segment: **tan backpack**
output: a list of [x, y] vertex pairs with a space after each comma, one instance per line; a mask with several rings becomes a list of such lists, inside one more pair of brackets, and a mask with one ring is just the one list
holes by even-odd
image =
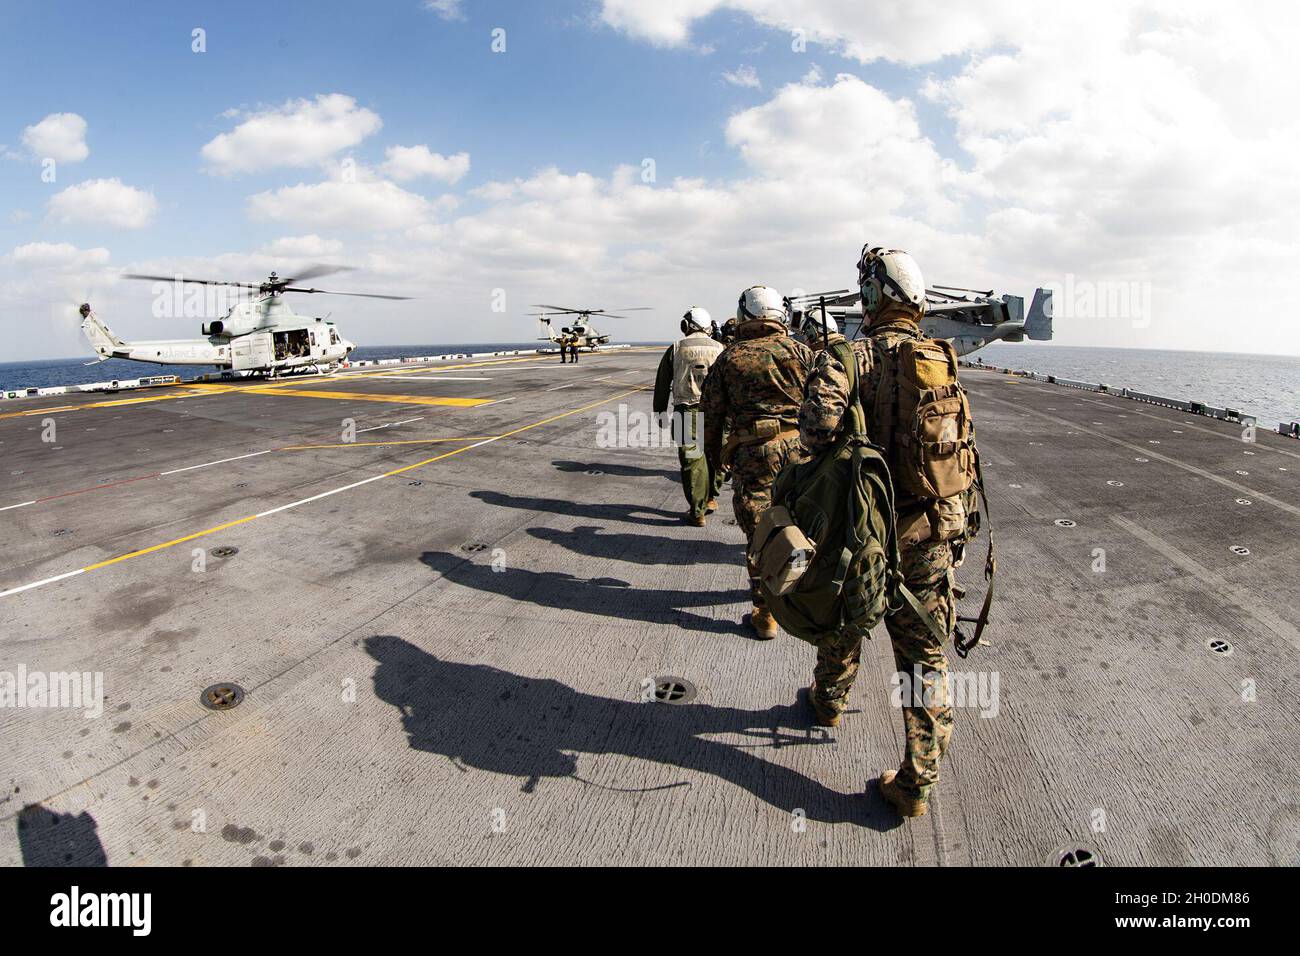
[[906, 339], [891, 347], [881, 344], [877, 354], [882, 359], [871, 424], [873, 441], [890, 450], [890, 471], [896, 488], [903, 494], [922, 499], [946, 499], [966, 493], [976, 481], [976, 458], [973, 429], [968, 399], [958, 380], [957, 356], [950, 342], [940, 339]]
[[[980, 531], [979, 503], [988, 511], [969, 403], [959, 379], [956, 351], [948, 340], [909, 337], [891, 344], [880, 338], [872, 340], [873, 357], [879, 368], [870, 421], [872, 439], [889, 451], [889, 471], [899, 497], [909, 496], [926, 501], [926, 517], [933, 540], [952, 540], [959, 549]], [[978, 617], [957, 619], [975, 624], [973, 636], [967, 639], [958, 628], [953, 643], [962, 658], [978, 643], [987, 624], [993, 595], [993, 580], [996, 568], [991, 527], [984, 571], [989, 586]]]

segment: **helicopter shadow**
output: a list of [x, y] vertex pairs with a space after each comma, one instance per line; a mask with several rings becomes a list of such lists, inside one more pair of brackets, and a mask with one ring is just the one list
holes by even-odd
[[625, 533], [602, 533], [602, 528], [590, 525], [580, 525], [569, 531], [544, 527], [527, 528], [527, 533], [534, 538], [554, 544], [580, 555], [628, 562], [645, 565], [666, 565], [689, 566], [704, 564], [733, 565], [740, 569], [742, 550], [737, 544], [704, 539], [685, 545], [679, 540], [652, 535]]
[[[761, 757], [761, 751], [784, 746], [833, 746], [835, 739], [812, 726], [804, 709], [796, 704], [776, 705], [760, 711], [698, 703], [676, 706], [612, 699], [584, 693], [555, 680], [523, 677], [488, 665], [459, 663], [441, 659], [394, 635], [374, 635], [363, 641], [367, 653], [378, 663], [372, 677], [376, 695], [399, 711], [411, 749], [447, 757], [460, 771], [480, 770], [521, 778], [521, 791], [531, 794], [548, 782], [568, 777], [594, 787], [579, 776], [579, 755], [619, 755], [718, 777], [788, 814], [801, 808], [811, 820], [830, 823], [852, 823], [882, 832], [900, 825], [873, 787], [866, 793], [841, 794], [796, 771]], [[689, 780], [629, 792], [648, 792], [690, 786]], [[705, 735], [737, 734], [744, 742], [730, 744]]]
[[590, 520], [611, 522], [617, 521], [661, 527], [678, 526], [682, 523], [680, 513], [638, 504], [609, 504], [587, 503], [574, 500], [518, 496], [492, 491], [471, 491], [471, 497], [477, 498], [490, 505], [551, 513]]
[[637, 466], [614, 463], [584, 463], [572, 461], [553, 461], [553, 465], [561, 472], [583, 474], [589, 471], [598, 471], [606, 475], [621, 477], [654, 477], [663, 478], [674, 482], [679, 480], [679, 472], [665, 469], [653, 469]]
[[665, 624], [708, 633], [750, 636], [749, 628], [731, 620], [719, 620], [685, 610], [690, 607], [715, 607], [741, 604], [749, 598], [748, 589], [714, 590], [679, 590], [633, 587], [629, 582], [610, 577], [582, 578], [565, 572], [549, 571], [541, 572], [511, 566], [496, 570], [491, 566], [472, 563], [466, 556], [427, 550], [420, 557], [421, 562], [452, 583], [483, 592], [501, 595], [512, 600], [565, 611], [602, 615], [620, 620], [638, 620], [655, 624]]

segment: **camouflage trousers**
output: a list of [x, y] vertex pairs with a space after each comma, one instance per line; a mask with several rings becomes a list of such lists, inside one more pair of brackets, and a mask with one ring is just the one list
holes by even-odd
[[701, 517], [705, 515], [707, 502], [717, 498], [722, 486], [722, 475], [711, 470], [703, 451], [703, 418], [699, 406], [675, 406], [674, 423], [674, 437], [678, 444], [678, 454], [683, 491], [692, 517]]
[[[778, 474], [787, 463], [800, 461], [806, 456], [798, 436], [755, 445], [744, 446], [736, 450], [731, 463], [734, 514], [738, 525], [746, 534], [746, 552], [759, 518], [771, 504], [772, 487]], [[754, 607], [765, 607], [765, 601], [758, 586], [758, 580], [753, 568], [749, 567], [750, 590]]]
[[[897, 779], [900, 788], [924, 799], [939, 777], [939, 765], [951, 737], [954, 720], [949, 698], [948, 665], [944, 647], [907, 605], [884, 618], [891, 639], [900, 687], [894, 690], [895, 701], [901, 700], [905, 735], [904, 755]], [[950, 543], [925, 543], [903, 548], [899, 558], [906, 585], [950, 636], [955, 624], [955, 603], [951, 592], [953, 556]], [[850, 640], [834, 635], [818, 643], [812, 705], [826, 715], [842, 712], [859, 668], [862, 639]]]

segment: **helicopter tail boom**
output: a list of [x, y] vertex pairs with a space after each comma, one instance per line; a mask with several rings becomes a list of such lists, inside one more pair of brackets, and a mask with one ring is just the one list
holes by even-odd
[[83, 332], [97, 354], [103, 358], [111, 357], [115, 351], [123, 351], [130, 347], [98, 319], [87, 303], [80, 308], [83, 319], [81, 326]]

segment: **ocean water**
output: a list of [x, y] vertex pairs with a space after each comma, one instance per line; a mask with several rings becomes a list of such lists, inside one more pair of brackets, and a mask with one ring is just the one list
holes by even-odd
[[1000, 343], [993, 343], [964, 358], [972, 362], [980, 359], [989, 364], [1119, 387], [1126, 387], [1166, 397], [1235, 409], [1257, 417], [1260, 427], [1274, 430], [1280, 422], [1300, 421], [1300, 356], [1254, 355], [1249, 354]]

